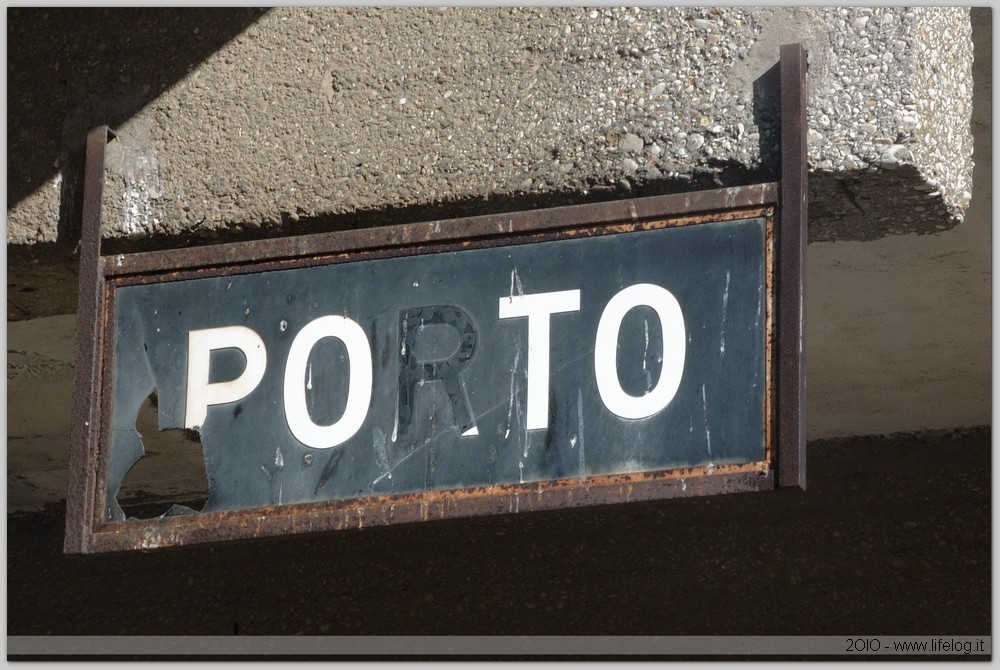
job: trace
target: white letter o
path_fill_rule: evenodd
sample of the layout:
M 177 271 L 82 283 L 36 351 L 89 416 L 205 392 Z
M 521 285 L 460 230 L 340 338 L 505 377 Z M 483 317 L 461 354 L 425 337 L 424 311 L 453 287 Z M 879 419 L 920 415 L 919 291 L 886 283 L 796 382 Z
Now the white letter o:
M 667 290 L 654 284 L 635 284 L 620 291 L 607 304 L 601 316 L 597 331 L 594 358 L 597 387 L 604 405 L 614 414 L 627 419 L 642 419 L 660 412 L 672 401 L 680 385 L 685 360 L 686 338 L 683 316 L 677 299 Z M 620 326 L 628 311 L 643 304 L 655 310 L 661 324 L 663 361 L 657 385 L 647 393 L 638 397 L 627 394 L 620 385 L 617 367 L 617 354 Z
M 285 368 L 284 383 L 284 402 L 286 421 L 294 437 L 305 445 L 319 449 L 328 449 L 340 445 L 352 437 L 362 426 L 367 416 L 373 384 L 371 349 L 363 329 L 354 321 L 343 316 L 329 315 L 312 320 L 297 334 L 290 348 Z M 306 368 L 309 356 L 316 343 L 327 336 L 341 340 L 346 347 L 350 363 L 347 403 L 342 417 L 331 425 L 323 426 L 314 423 L 308 413 L 306 399 Z

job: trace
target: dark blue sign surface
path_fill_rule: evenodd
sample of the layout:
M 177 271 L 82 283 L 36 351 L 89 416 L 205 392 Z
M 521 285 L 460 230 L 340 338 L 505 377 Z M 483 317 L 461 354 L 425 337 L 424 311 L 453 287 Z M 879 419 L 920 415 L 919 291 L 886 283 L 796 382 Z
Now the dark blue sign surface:
M 578 238 L 119 287 L 114 304 L 113 400 L 106 519 L 123 518 L 114 497 L 128 470 L 144 452 L 134 423 L 142 402 L 157 392 L 159 429 L 189 429 L 200 434 L 209 486 L 207 511 L 638 472 L 761 462 L 766 459 L 766 345 L 765 219 L 753 218 Z

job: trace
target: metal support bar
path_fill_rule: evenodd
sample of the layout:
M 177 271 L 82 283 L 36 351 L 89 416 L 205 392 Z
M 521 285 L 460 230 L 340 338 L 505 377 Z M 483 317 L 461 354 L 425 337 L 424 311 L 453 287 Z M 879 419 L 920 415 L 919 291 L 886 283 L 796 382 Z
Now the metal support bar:
M 778 378 L 778 486 L 806 488 L 806 450 L 805 303 L 807 224 L 807 149 L 806 90 L 807 55 L 800 43 L 780 46 L 781 125 L 781 155 L 779 247 L 780 266 L 778 344 L 781 351 Z
M 103 313 L 103 274 L 100 260 L 101 220 L 106 145 L 115 135 L 106 125 L 91 129 L 87 136 L 80 251 L 81 257 L 77 315 L 78 319 L 75 348 L 76 361 L 70 442 L 69 491 L 67 502 L 66 527 L 64 550 L 70 554 L 83 551 L 94 514 L 94 496 L 97 474 L 93 467 L 97 457 L 100 405 L 91 401 L 96 396 L 101 383 L 101 343 L 103 331 L 100 317 Z

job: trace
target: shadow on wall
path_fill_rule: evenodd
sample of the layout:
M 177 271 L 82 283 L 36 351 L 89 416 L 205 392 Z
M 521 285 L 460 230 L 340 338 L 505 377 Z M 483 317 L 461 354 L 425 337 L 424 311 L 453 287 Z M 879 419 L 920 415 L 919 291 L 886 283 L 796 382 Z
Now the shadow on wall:
M 245 8 L 101 9 L 13 8 L 7 12 L 7 134 L 8 140 L 7 209 L 14 206 L 70 163 L 81 162 L 86 130 L 103 123 L 116 127 L 186 75 L 200 63 L 263 16 L 266 10 Z M 75 209 L 74 197 L 64 189 L 59 235 L 61 239 L 72 233 L 66 229 L 68 209 Z

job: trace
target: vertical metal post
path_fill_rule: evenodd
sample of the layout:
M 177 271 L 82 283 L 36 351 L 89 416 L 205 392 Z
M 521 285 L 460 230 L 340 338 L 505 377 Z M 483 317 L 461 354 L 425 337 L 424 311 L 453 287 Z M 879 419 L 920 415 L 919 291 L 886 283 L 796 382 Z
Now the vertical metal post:
M 806 53 L 800 43 L 780 46 L 781 123 L 781 169 L 779 215 L 779 259 L 780 267 L 778 341 L 779 350 L 778 389 L 778 486 L 806 488 L 806 382 L 805 359 L 805 282 L 807 234 L 807 188 Z
M 806 253 L 808 206 L 807 198 L 806 125 L 806 53 L 801 44 L 782 44 L 781 49 L 781 200 L 779 206 L 779 255 L 781 268 L 778 293 L 778 346 L 781 352 L 778 367 L 778 486 L 806 488 L 806 408 L 805 315 Z
M 85 550 L 94 517 L 94 500 L 87 494 L 96 490 L 95 481 L 98 474 L 90 468 L 97 460 L 89 453 L 96 450 L 98 441 L 94 437 L 99 428 L 100 403 L 91 401 L 98 396 L 101 380 L 101 322 L 103 295 L 103 276 L 100 265 L 101 211 L 104 181 L 105 150 L 108 141 L 115 136 L 106 125 L 91 129 L 87 137 L 80 252 L 81 256 L 75 351 L 76 362 L 70 443 L 69 490 L 67 504 L 64 552 L 77 553 Z

